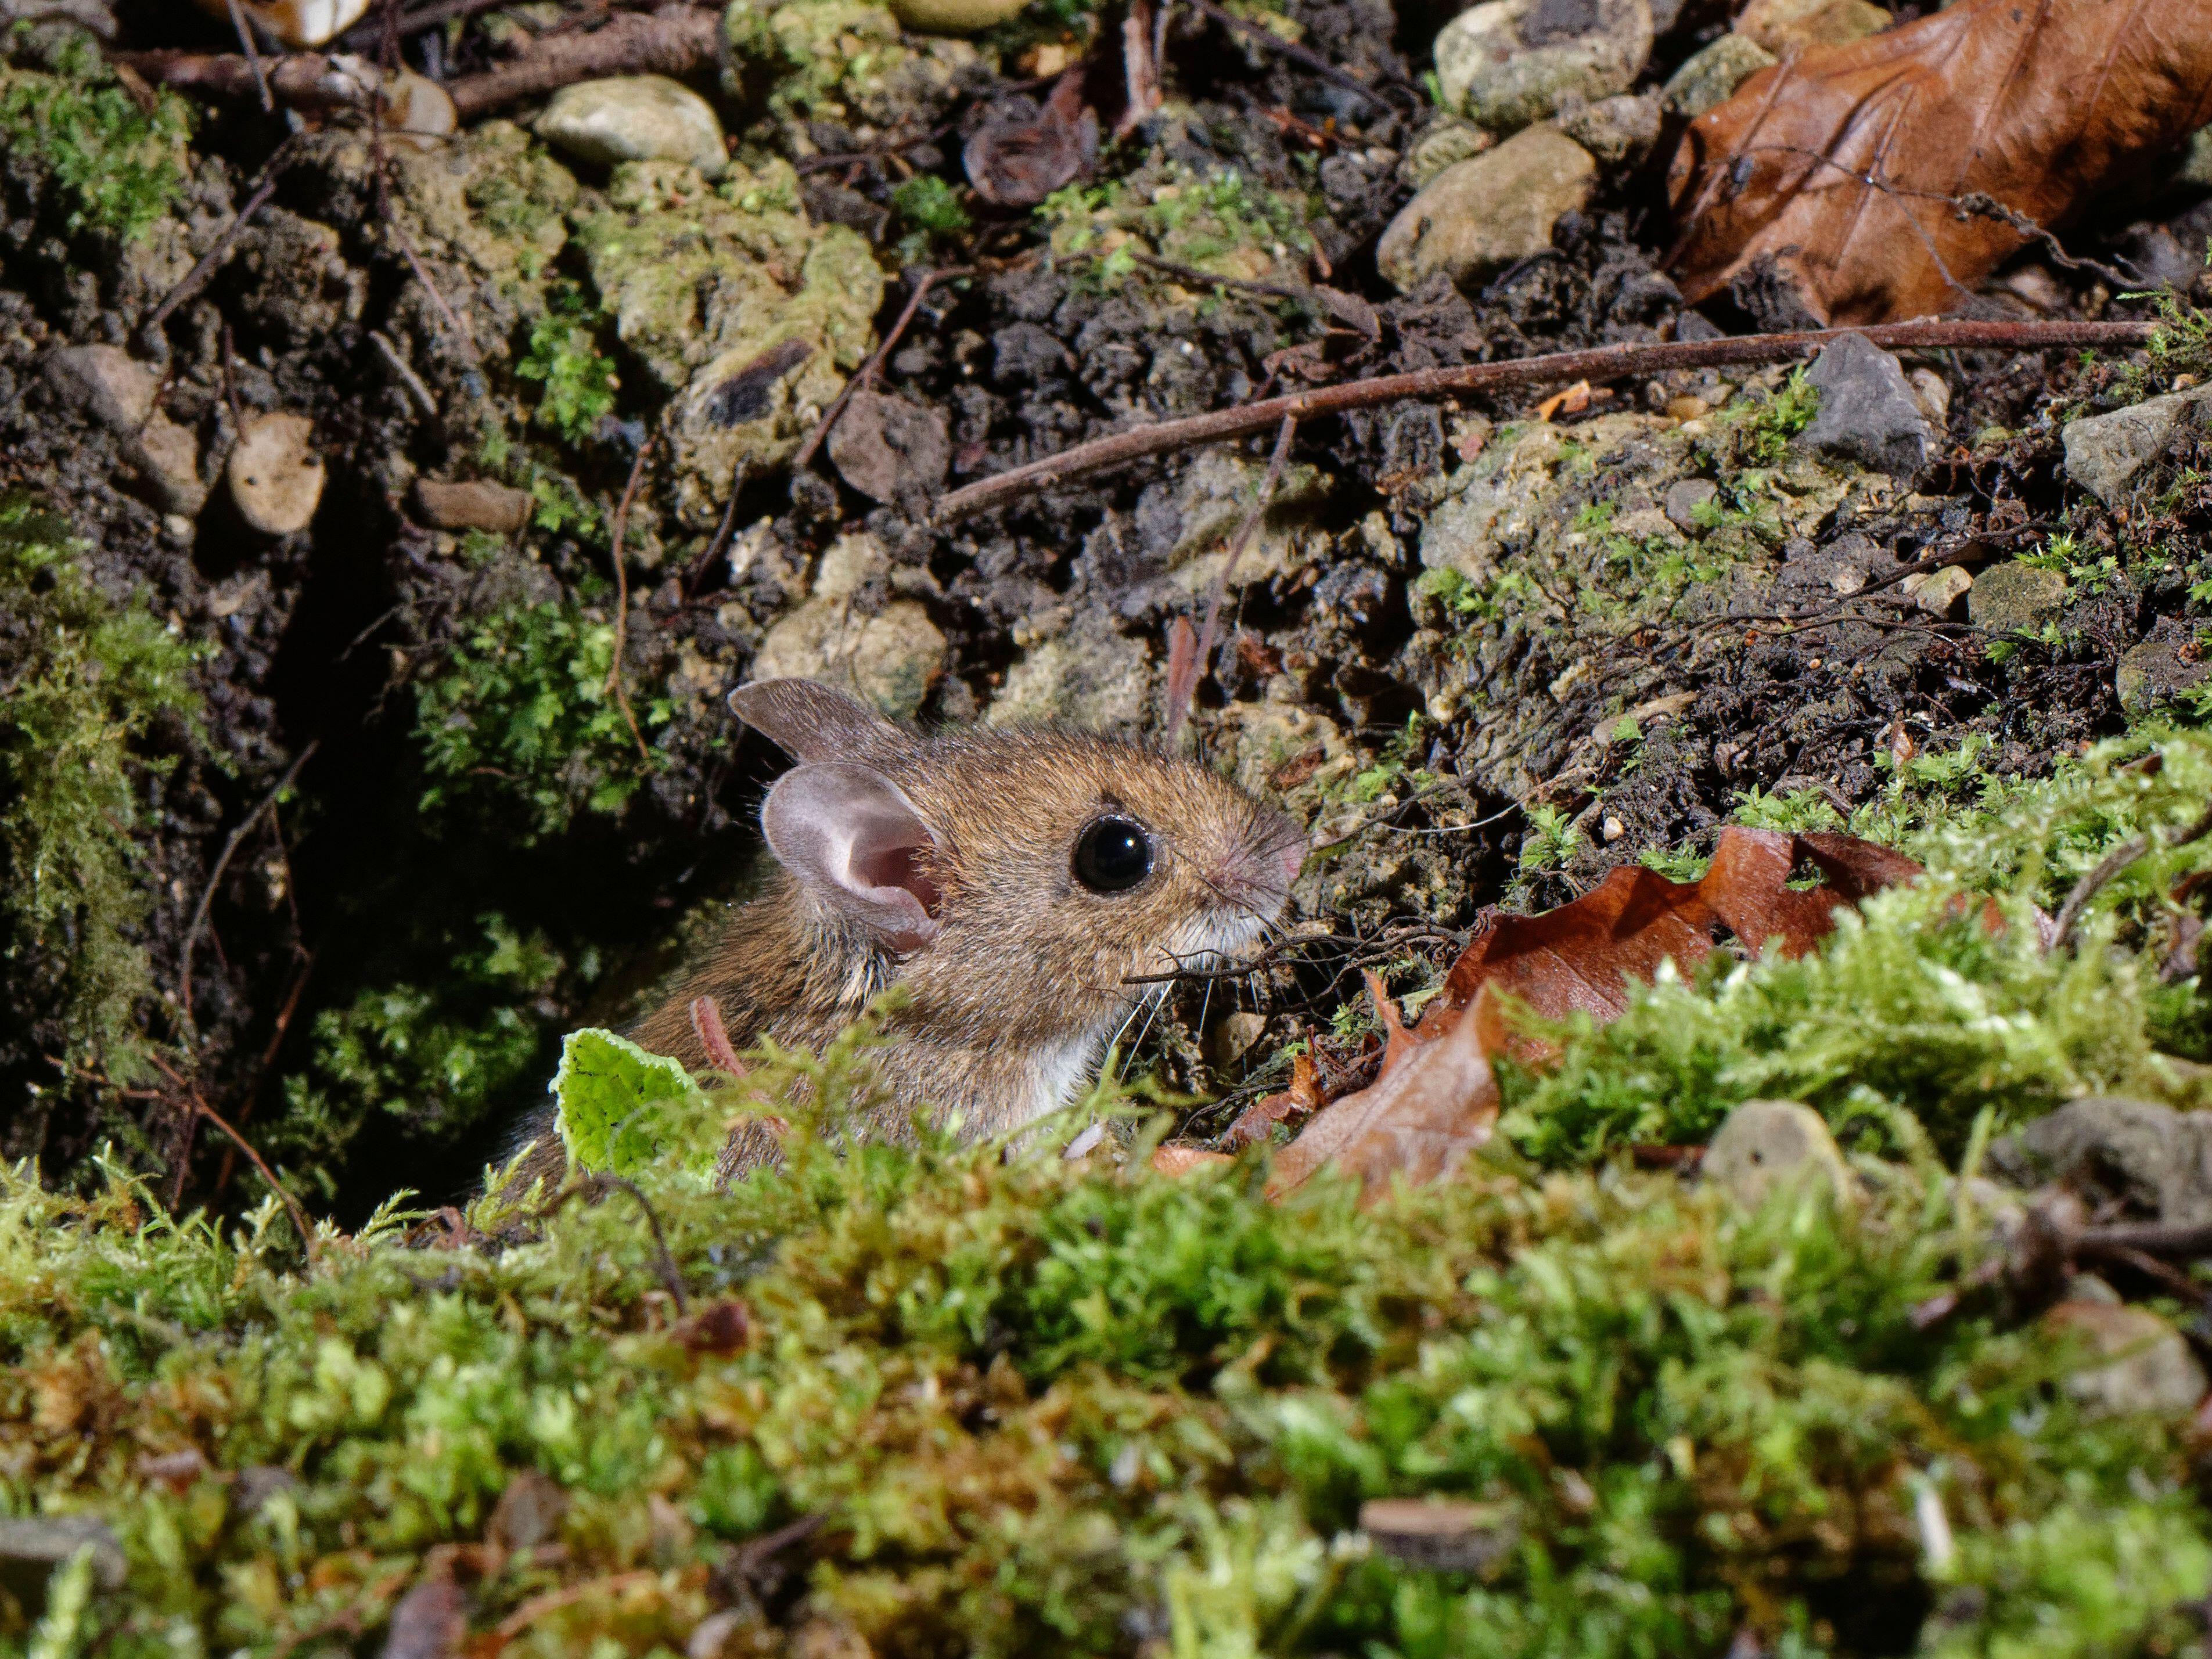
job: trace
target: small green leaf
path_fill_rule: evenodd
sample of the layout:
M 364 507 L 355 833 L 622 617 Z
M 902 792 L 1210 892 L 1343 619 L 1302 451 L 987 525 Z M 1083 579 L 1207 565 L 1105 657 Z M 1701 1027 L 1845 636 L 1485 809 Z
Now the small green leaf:
M 570 1155 L 586 1169 L 623 1176 L 665 1164 L 686 1152 L 707 1112 L 704 1096 L 679 1061 L 652 1054 L 605 1029 L 589 1028 L 568 1035 L 551 1088 L 557 1102 L 559 1132 Z

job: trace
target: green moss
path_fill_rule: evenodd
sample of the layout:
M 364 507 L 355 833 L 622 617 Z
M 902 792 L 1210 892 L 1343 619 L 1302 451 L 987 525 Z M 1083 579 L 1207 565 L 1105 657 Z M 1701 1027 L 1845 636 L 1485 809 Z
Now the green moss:
M 574 289 L 563 288 L 551 292 L 546 310 L 531 325 L 526 347 L 516 364 L 516 374 L 523 379 L 541 383 L 544 388 L 535 412 L 538 422 L 571 444 L 580 444 L 592 436 L 601 420 L 612 412 L 618 380 L 613 364 L 598 348 L 596 332 L 598 311 Z
M 128 243 L 144 236 L 177 205 L 186 183 L 184 149 L 191 133 L 191 105 L 172 92 L 157 92 L 149 112 L 118 82 L 89 35 L 76 34 L 54 54 L 52 73 L 0 67 L 0 144 L 33 157 L 47 170 L 69 204 L 68 228 L 100 230 Z
M 192 727 L 200 703 L 190 678 L 194 653 L 138 602 L 119 606 L 94 587 L 63 526 L 18 497 L 0 501 L 0 843 L 9 863 L 0 907 L 7 928 L 7 981 L 17 1017 L 51 1019 L 72 1063 L 104 1067 L 119 1081 L 134 1081 L 143 1068 L 136 1009 L 154 988 L 147 955 L 139 938 L 148 908 L 136 838 L 143 815 L 133 775 L 169 763 L 147 750 L 157 726 Z
M 532 835 L 556 833 L 582 811 L 617 816 L 658 763 L 641 754 L 613 691 L 614 629 L 569 601 L 500 609 L 475 622 L 436 672 L 416 687 L 416 732 L 431 784 L 422 799 L 426 811 L 469 799 L 512 802 L 520 807 Z M 633 691 L 632 706 L 642 733 L 656 732 L 672 718 L 668 702 Z
M 1286 255 L 1311 246 L 1307 224 L 1318 209 L 1301 192 L 1266 189 L 1231 166 L 1198 170 L 1179 161 L 1148 167 L 1128 178 L 1065 187 L 1048 198 L 1036 210 L 1058 253 L 1101 252 L 1097 280 L 1115 283 L 1138 270 L 1132 255 L 1146 251 L 1171 262 L 1228 276 L 1250 276 L 1261 274 Z
M 1806 428 L 1817 413 L 1820 394 L 1808 383 L 1804 368 L 1793 368 L 1785 381 L 1770 397 L 1757 402 L 1741 431 L 1745 458 L 1755 465 L 1778 466 L 1788 458 L 1790 441 Z
M 1805 1654 L 1903 1651 L 1926 1613 L 1946 1650 L 2035 1656 L 2128 1650 L 2175 1633 L 2205 1584 L 2207 1517 L 2191 1489 L 2181 1421 L 2088 1418 L 2055 1382 L 2077 1356 L 1983 1312 L 1922 1328 L 1912 1310 L 1978 1263 L 1982 1247 L 1909 1179 L 1849 1211 L 1807 1198 L 1747 1216 L 1668 1176 L 1612 1173 L 1532 1182 L 1492 1172 L 1361 1208 L 1340 1182 L 1271 1204 L 1256 1161 L 1178 1181 L 943 1142 L 830 1153 L 799 1118 L 783 1169 L 716 1194 L 692 1178 L 641 1170 L 638 1190 L 538 1215 L 481 1202 L 471 1217 L 504 1243 L 408 1244 L 406 1218 L 387 1216 L 302 1265 L 274 1203 L 236 1224 L 171 1223 L 127 1180 L 75 1202 L 0 1176 L 0 1428 L 15 1504 L 106 1520 L 130 1563 L 127 1589 L 99 1602 L 106 1652 L 296 1649 L 334 1631 L 374 1651 L 411 1589 L 452 1571 L 465 1627 L 518 1655 L 679 1653 L 716 1611 L 747 1650 L 913 1654 L 1242 1654 L 1720 1655 L 1745 1627 Z M 1356 1529 L 1364 1499 L 1423 1495 L 1474 1498 L 1503 1542 L 1482 1573 L 1395 1562 Z M 813 1526 L 779 1561 L 796 1581 L 781 1598 L 753 1594 L 737 1549 L 802 1516 Z M 1957 1547 L 1932 1559 L 1916 1522 L 1927 1492 Z
M 312 1028 L 312 1055 L 302 1071 L 284 1080 L 289 1112 L 262 1149 L 292 1170 L 308 1171 L 327 1191 L 331 1170 L 372 1111 L 389 1112 L 418 1134 L 450 1138 L 506 1105 L 548 1057 L 548 998 L 568 980 L 595 978 L 597 960 L 588 956 L 572 966 L 539 935 L 523 933 L 501 915 L 477 917 L 474 933 L 450 945 L 450 969 L 432 985 L 381 984 L 359 993 L 348 1005 L 320 1012 Z

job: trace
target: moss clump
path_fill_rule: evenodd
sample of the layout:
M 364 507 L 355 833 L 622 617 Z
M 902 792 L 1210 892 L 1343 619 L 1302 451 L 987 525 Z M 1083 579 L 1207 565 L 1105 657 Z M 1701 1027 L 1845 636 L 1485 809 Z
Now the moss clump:
M 140 604 L 117 605 L 94 586 L 63 526 L 20 498 L 0 501 L 0 844 L 9 864 L 0 905 L 6 924 L 9 1024 L 21 1019 L 73 1065 L 103 1068 L 118 1081 L 136 1081 L 143 1070 L 137 1007 L 154 989 L 149 961 L 137 933 L 148 910 L 134 836 L 143 816 L 134 775 L 171 763 L 145 750 L 157 725 L 179 736 L 192 728 L 200 704 L 190 676 L 194 653 Z
M 1148 164 L 1127 178 L 1097 185 L 1066 186 L 1039 206 L 1055 252 L 1100 254 L 1099 279 L 1116 283 L 1138 270 L 1134 256 L 1144 252 L 1220 276 L 1247 278 L 1262 276 L 1291 254 L 1311 246 L 1307 225 L 1317 210 L 1301 192 L 1268 189 L 1234 166 L 1197 169 L 1180 161 Z
M 597 957 L 588 951 L 573 966 L 540 935 L 523 933 L 500 915 L 477 917 L 474 939 L 448 945 L 451 968 L 433 989 L 410 983 L 382 983 L 360 992 L 347 1006 L 322 1012 L 313 1024 L 313 1056 L 303 1071 L 284 1080 L 288 1109 L 277 1132 L 265 1136 L 262 1150 L 292 1170 L 306 1172 L 326 1194 L 334 1191 L 330 1171 L 358 1133 L 367 1112 L 381 1110 L 402 1120 L 412 1133 L 450 1139 L 503 1107 L 547 1060 L 548 1035 L 559 1006 L 554 994 L 597 977 Z
M 145 111 L 118 82 L 89 36 L 75 33 L 53 54 L 51 73 L 0 67 L 0 147 L 27 155 L 46 169 L 69 204 L 69 230 L 95 229 L 129 243 L 144 235 L 167 216 L 180 198 L 187 179 L 183 155 L 191 131 L 191 105 L 168 91 L 155 94 L 152 111 Z
M 540 383 L 544 389 L 535 412 L 537 421 L 572 445 L 582 444 L 592 436 L 601 421 L 613 411 L 619 380 L 613 365 L 599 349 L 595 333 L 599 313 L 574 289 L 560 289 L 550 295 L 547 307 L 531 325 L 526 346 L 516 364 L 516 374 L 522 379 Z
M 800 1129 L 786 1168 L 719 1194 L 672 1174 L 538 1218 L 479 1204 L 472 1218 L 507 1241 L 410 1247 L 390 1216 L 301 1263 L 275 1204 L 233 1225 L 170 1222 L 128 1181 L 76 1203 L 0 1177 L 0 1435 L 20 1505 L 103 1519 L 129 1560 L 128 1589 L 101 1601 L 100 1633 L 113 1653 L 291 1647 L 337 1629 L 371 1650 L 397 1633 L 404 1598 L 449 1596 L 465 1625 L 519 1655 L 682 1652 L 707 1618 L 723 1613 L 724 1652 L 1631 1655 L 1720 1655 L 1742 1628 L 1805 1653 L 1900 1652 L 1929 1612 L 1947 1650 L 2055 1656 L 2185 1641 L 2208 1553 L 2178 1421 L 2089 1418 L 2057 1383 L 2075 1354 L 1974 1312 L 1923 1331 L 1911 1312 L 1980 1258 L 1934 1185 L 1901 1179 L 1860 1211 L 1804 1198 L 1747 1216 L 1668 1177 L 1610 1173 L 1532 1182 L 1495 1172 L 1361 1209 L 1339 1182 L 1271 1205 L 1255 1161 L 1179 1182 L 944 1143 L 830 1152 Z M 1425 1494 L 1476 1499 L 1500 1542 L 1484 1571 L 1437 1571 L 1395 1562 L 1356 1528 L 1363 1499 Z M 1923 1544 L 1929 1504 L 1957 1546 L 1942 1555 Z M 805 1518 L 764 1559 L 747 1542 Z
M 571 601 L 553 601 L 498 609 L 471 624 L 437 672 L 417 687 L 416 732 L 431 785 L 422 799 L 428 811 L 471 795 L 520 803 L 532 835 L 556 833 L 581 811 L 618 815 L 651 769 L 613 692 L 615 629 Z M 657 732 L 672 717 L 668 701 L 639 695 L 632 703 L 641 732 Z

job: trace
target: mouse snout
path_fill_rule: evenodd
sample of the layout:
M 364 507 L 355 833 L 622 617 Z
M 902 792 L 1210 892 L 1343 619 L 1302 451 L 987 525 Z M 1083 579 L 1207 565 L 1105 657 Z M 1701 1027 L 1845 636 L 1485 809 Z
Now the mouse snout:
M 1229 853 L 1215 872 L 1215 884 L 1243 902 L 1261 909 L 1272 918 L 1284 902 L 1308 853 L 1307 839 L 1294 821 L 1283 814 L 1270 812 L 1259 818 L 1242 843 Z

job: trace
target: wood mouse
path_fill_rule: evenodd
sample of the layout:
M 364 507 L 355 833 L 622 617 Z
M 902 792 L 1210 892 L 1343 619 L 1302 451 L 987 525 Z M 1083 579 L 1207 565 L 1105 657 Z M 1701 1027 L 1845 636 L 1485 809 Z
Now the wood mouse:
M 817 1053 L 888 987 L 903 987 L 908 1000 L 890 1019 L 880 1073 L 896 1103 L 877 1128 L 896 1133 L 917 1107 L 958 1115 L 962 1134 L 978 1138 L 1012 1130 L 1066 1103 L 1089 1082 L 1112 1039 L 1154 987 L 1128 981 L 1233 957 L 1255 943 L 1281 911 L 1309 847 L 1295 822 L 1193 762 L 1114 738 L 1046 729 L 906 731 L 843 692 L 804 680 L 779 678 L 732 691 L 732 709 L 798 761 L 767 792 L 761 823 L 776 869 L 768 892 L 737 909 L 719 941 L 664 1004 L 629 1030 L 634 1042 L 701 1070 L 709 1062 L 689 1012 L 694 998 L 711 996 L 737 1046 L 763 1037 Z M 763 1146 L 724 1164 L 757 1162 Z

